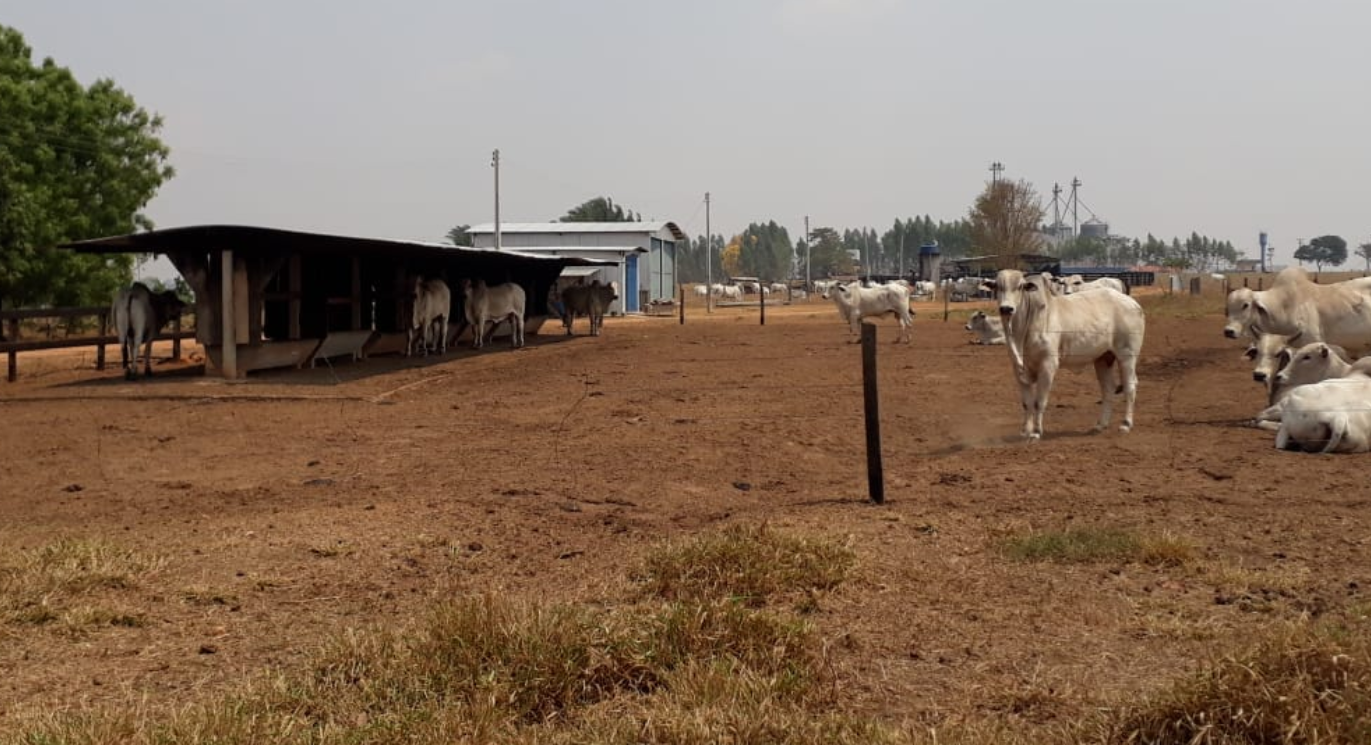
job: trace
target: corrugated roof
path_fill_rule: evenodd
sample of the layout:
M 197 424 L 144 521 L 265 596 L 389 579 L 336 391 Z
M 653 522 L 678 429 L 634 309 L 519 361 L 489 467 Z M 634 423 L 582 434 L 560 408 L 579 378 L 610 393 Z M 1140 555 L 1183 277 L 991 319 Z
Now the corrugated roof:
M 593 275 L 602 269 L 602 267 L 582 266 L 576 266 L 572 267 L 567 267 L 563 269 L 560 276 L 565 277 L 584 277 Z
M 503 252 L 543 257 L 547 252 L 594 252 L 617 253 L 648 253 L 646 248 L 635 246 L 522 246 L 515 248 L 504 247 Z M 492 247 L 477 250 L 494 251 Z
M 501 233 L 510 233 L 554 234 L 561 233 L 634 233 L 641 232 L 650 233 L 668 229 L 677 240 L 686 240 L 687 236 L 673 221 L 640 221 L 638 222 L 571 222 L 501 223 Z M 494 222 L 471 226 L 466 230 L 470 234 L 494 234 Z

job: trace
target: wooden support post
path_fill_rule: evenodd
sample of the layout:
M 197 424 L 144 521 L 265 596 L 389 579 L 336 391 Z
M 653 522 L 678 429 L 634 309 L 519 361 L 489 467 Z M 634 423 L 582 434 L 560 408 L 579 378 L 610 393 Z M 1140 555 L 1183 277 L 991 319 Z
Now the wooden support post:
M 99 336 L 101 340 L 97 345 L 97 370 L 102 371 L 105 369 L 106 361 L 106 345 L 103 339 L 108 335 L 109 323 L 109 310 L 101 312 L 98 317 L 99 321 Z
M 1263 289 L 1263 277 L 1259 276 L 1257 284 L 1257 290 L 1260 291 Z
M 686 292 L 685 286 L 681 284 L 680 289 L 679 323 L 679 325 L 684 325 L 685 321 L 685 314 Z
M 7 382 L 15 382 L 17 379 L 17 351 L 11 349 L 7 355 Z M 10 342 L 18 342 L 20 338 L 19 333 L 19 321 L 16 317 L 8 321 L 8 330 L 7 337 Z
M 765 286 L 760 286 L 758 287 L 760 302 L 760 325 L 764 326 L 766 319 L 766 299 L 767 295 Z
M 879 421 L 876 357 L 876 325 L 863 323 L 861 334 L 863 389 L 865 423 L 868 488 L 871 501 L 877 504 L 884 504 L 884 489 Z
M 221 254 L 221 312 L 222 326 L 221 347 L 222 375 L 228 379 L 237 379 L 237 337 L 235 325 L 234 292 L 234 258 L 232 249 L 222 249 Z
M 1243 281 L 1243 285 L 1244 289 L 1249 287 L 1248 281 L 1249 282 L 1248 278 L 1244 276 Z
M 950 297 L 952 288 L 949 284 L 949 287 L 945 288 L 944 295 L 944 322 L 949 321 L 950 305 Z
M 181 343 L 182 321 L 181 316 L 177 315 L 173 320 L 173 340 L 172 361 L 181 361 Z M 103 346 L 102 344 L 99 352 L 100 357 L 101 369 L 103 369 Z M 102 337 L 104 332 L 102 331 Z
M 361 268 L 360 257 L 354 255 L 351 262 L 351 291 L 350 295 L 351 305 L 351 330 L 362 330 L 362 309 Z
M 289 263 L 288 290 L 289 294 L 288 307 L 288 339 L 293 341 L 302 339 L 301 327 L 302 291 L 302 263 L 301 256 L 297 253 L 290 256 Z

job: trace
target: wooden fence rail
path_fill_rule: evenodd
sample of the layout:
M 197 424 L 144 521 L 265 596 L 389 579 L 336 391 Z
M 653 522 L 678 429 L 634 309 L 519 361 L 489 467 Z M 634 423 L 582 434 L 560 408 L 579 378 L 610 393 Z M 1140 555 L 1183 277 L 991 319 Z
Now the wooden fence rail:
M 18 352 L 96 346 L 96 370 L 105 370 L 105 345 L 119 343 L 119 339 L 110 332 L 110 308 L 105 306 L 28 309 L 0 311 L 0 321 L 4 326 L 6 333 L 5 340 L 0 342 L 0 351 L 7 355 L 7 382 L 17 381 Z M 20 321 L 38 319 L 68 319 L 93 317 L 98 319 L 99 331 L 97 336 L 75 337 L 63 339 L 43 339 L 21 340 Z M 195 330 L 182 330 L 181 317 L 172 320 L 172 331 L 155 337 L 173 340 L 173 360 L 181 359 L 181 339 L 194 338 Z

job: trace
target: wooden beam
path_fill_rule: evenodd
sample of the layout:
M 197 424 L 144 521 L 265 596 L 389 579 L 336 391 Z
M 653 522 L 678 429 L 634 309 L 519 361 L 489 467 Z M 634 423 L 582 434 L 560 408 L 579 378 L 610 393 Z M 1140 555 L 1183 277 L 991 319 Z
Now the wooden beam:
M 362 295 L 361 262 L 360 257 L 354 255 L 351 259 L 351 330 L 356 331 L 362 330 Z
M 221 286 L 220 290 L 222 327 L 221 361 L 220 370 L 224 378 L 233 379 L 238 377 L 237 360 L 237 337 L 235 325 L 234 292 L 234 258 L 232 249 L 222 249 L 220 253 L 221 261 Z
M 289 320 L 288 337 L 292 340 L 297 340 L 301 338 L 302 278 L 302 261 L 299 254 L 293 254 L 289 260 L 289 270 L 288 285 L 290 296 L 288 306 L 288 314 Z

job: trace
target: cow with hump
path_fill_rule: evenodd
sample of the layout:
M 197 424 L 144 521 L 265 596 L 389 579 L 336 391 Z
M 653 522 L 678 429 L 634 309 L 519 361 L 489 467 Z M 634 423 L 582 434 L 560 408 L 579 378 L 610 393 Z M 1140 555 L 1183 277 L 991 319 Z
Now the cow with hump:
M 597 278 L 588 285 L 573 285 L 563 291 L 562 296 L 565 306 L 564 325 L 568 336 L 573 335 L 574 318 L 578 315 L 588 316 L 591 336 L 599 336 L 603 322 L 603 318 L 611 303 L 618 299 L 617 287 L 612 283 L 603 285 Z
M 406 357 L 413 354 L 416 340 L 421 344 L 425 357 L 431 350 L 443 355 L 446 351 L 451 308 L 451 294 L 448 286 L 441 278 L 426 280 L 416 276 L 411 297 L 411 322 L 407 332 Z
M 473 327 L 473 348 L 481 348 L 484 344 L 487 326 L 496 326 L 507 319 L 510 323 L 512 344 L 515 348 L 524 346 L 524 323 L 526 303 L 526 294 L 521 285 L 511 282 L 490 286 L 482 279 L 474 280 L 466 279 L 462 283 L 465 299 L 465 314 L 467 323 Z
M 1312 282 L 1304 271 L 1296 266 L 1280 271 L 1269 290 L 1233 289 L 1226 299 L 1227 317 L 1224 332 L 1226 337 L 1235 339 L 1245 336 L 1256 338 L 1261 334 L 1300 335 L 1301 343 L 1328 342 L 1357 352 L 1371 350 L 1371 277 L 1324 285 Z
M 166 324 L 183 313 L 186 306 L 173 291 L 153 292 L 143 283 L 136 283 L 118 292 L 112 304 L 111 311 L 120 345 L 122 366 L 126 378 L 132 380 L 138 378 L 138 354 L 140 346 L 145 346 L 145 375 L 151 376 L 152 345 L 155 338 Z
M 1022 434 L 1029 440 L 1038 440 L 1043 435 L 1043 419 L 1052 383 L 1059 368 L 1073 369 L 1093 364 L 1100 387 L 1101 413 L 1093 431 L 1101 431 L 1109 425 L 1116 391 L 1124 394 L 1125 412 L 1119 431 L 1128 432 L 1133 426 L 1137 383 L 1136 368 L 1144 341 L 1145 321 L 1142 307 L 1130 297 L 1110 289 L 1061 296 L 1052 293 L 1050 274 L 1025 274 L 1017 270 L 1000 270 L 993 287 L 1016 380 L 1019 387 L 1024 416 Z

